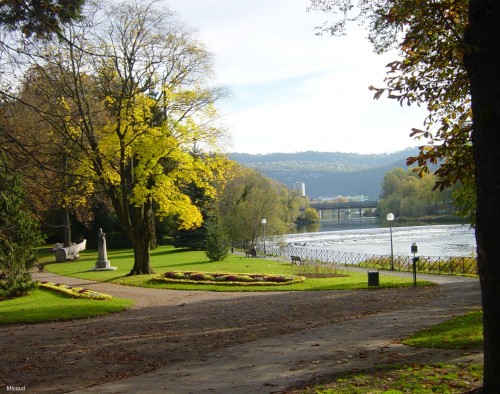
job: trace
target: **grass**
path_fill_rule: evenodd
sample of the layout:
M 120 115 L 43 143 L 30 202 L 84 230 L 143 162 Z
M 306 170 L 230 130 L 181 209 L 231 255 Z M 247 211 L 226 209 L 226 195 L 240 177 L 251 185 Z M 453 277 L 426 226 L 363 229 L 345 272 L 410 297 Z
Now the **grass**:
M 332 382 L 304 390 L 305 393 L 326 394 L 376 394 L 381 393 L 388 394 L 411 393 L 425 394 L 436 393 L 459 394 L 473 389 L 481 385 L 482 375 L 482 366 L 476 363 L 451 365 L 447 364 L 421 365 L 395 365 L 364 371 L 346 373 L 337 375 Z
M 482 364 L 473 362 L 461 364 L 447 364 L 423 365 L 418 364 L 385 366 L 375 369 L 338 374 L 332 377 L 328 383 L 305 389 L 305 393 L 325 394 L 362 393 L 384 393 L 388 394 L 405 393 L 463 393 L 481 385 L 483 370 Z M 413 336 L 402 342 L 406 345 L 427 348 L 478 350 L 483 349 L 482 324 L 482 311 L 474 311 L 413 334 Z
M 153 275 L 127 276 L 133 265 L 133 250 L 124 250 L 108 251 L 108 258 L 113 266 L 118 268 L 114 271 L 88 271 L 94 267 L 97 257 L 97 251 L 87 250 L 80 254 L 80 259 L 74 262 L 56 263 L 47 265 L 46 269 L 59 275 L 76 277 L 89 280 L 110 282 L 123 285 L 183 290 L 232 291 L 289 291 L 363 289 L 367 289 L 367 273 L 349 272 L 347 276 L 320 278 L 309 278 L 303 282 L 284 286 L 238 286 L 199 284 L 175 284 L 157 283 L 152 281 Z M 151 252 L 151 264 L 157 275 L 170 271 L 186 271 L 269 274 L 293 275 L 292 266 L 289 262 L 275 261 L 269 259 L 251 258 L 233 254 L 221 262 L 210 262 L 204 252 L 176 249 L 171 246 L 163 246 Z M 393 287 L 412 286 L 411 278 L 394 277 L 381 275 L 380 280 L 380 288 Z M 45 253 L 42 257 L 41 261 L 54 262 L 54 257 Z M 426 281 L 419 284 L 428 284 Z
M 483 347 L 482 316 L 482 311 L 475 311 L 467 314 L 439 324 L 428 329 L 418 332 L 411 337 L 403 341 L 405 345 L 424 348 L 459 349 L 476 350 L 481 350 Z
M 1 302 L 0 317 L 0 325 L 8 324 L 27 323 L 38 323 L 52 321 L 56 321 L 78 319 L 84 319 L 122 311 L 131 306 L 134 301 L 118 298 L 114 298 L 111 300 L 92 300 L 75 298 L 71 298 L 48 290 L 36 289 L 28 296 L 7 300 Z

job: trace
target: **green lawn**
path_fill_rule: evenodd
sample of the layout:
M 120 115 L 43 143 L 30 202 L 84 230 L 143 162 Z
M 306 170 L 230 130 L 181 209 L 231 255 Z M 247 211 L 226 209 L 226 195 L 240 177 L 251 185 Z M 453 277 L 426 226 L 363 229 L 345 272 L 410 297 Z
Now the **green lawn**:
M 461 349 L 480 350 L 483 348 L 483 340 L 482 311 L 474 311 L 462 316 L 449 320 L 425 330 L 419 332 L 402 342 L 406 345 L 425 348 Z
M 71 298 L 48 290 L 36 289 L 30 295 L 13 299 L 1 301 L 0 316 L 0 324 L 31 323 L 77 319 L 84 319 L 122 311 L 131 306 L 134 301 L 118 298 L 114 298 L 111 300 L 94 300 L 75 298 Z
M 343 271 L 347 276 L 324 278 L 308 278 L 304 282 L 290 285 L 270 286 L 242 286 L 187 284 L 172 284 L 156 283 L 150 280 L 155 275 L 146 275 L 126 277 L 133 265 L 133 250 L 108 251 L 108 258 L 113 266 L 118 268 L 114 271 L 88 271 L 94 267 L 98 252 L 94 250 L 85 250 L 77 261 L 71 262 L 49 264 L 45 268 L 51 272 L 66 276 L 70 276 L 97 281 L 106 281 L 125 285 L 171 289 L 223 291 L 285 291 L 363 289 L 367 289 L 367 274 Z M 171 246 L 162 246 L 151 252 L 151 263 L 155 273 L 160 274 L 169 271 L 190 271 L 236 273 L 277 274 L 284 274 L 289 275 L 297 272 L 292 272 L 292 265 L 288 262 L 279 262 L 271 259 L 249 258 L 235 254 L 230 255 L 227 259 L 221 262 L 210 262 L 203 251 L 189 251 L 182 249 L 176 249 Z M 413 281 L 409 278 L 394 277 L 381 275 L 380 280 L 380 287 L 390 287 L 411 286 Z M 45 255 L 43 261 L 55 261 L 53 256 Z

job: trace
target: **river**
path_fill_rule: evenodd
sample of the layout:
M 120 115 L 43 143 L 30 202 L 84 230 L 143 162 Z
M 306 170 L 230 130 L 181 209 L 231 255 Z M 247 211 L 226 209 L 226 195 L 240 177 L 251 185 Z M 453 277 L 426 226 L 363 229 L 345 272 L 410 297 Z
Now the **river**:
M 297 233 L 285 235 L 285 243 L 302 245 L 313 248 L 346 252 L 386 255 L 391 255 L 391 229 L 386 222 L 376 218 L 357 219 L 340 221 L 323 221 L 311 232 L 304 229 Z M 452 224 L 445 225 L 392 226 L 392 242 L 394 255 L 410 255 L 412 242 L 417 244 L 419 256 L 434 256 L 438 257 L 457 256 L 475 256 L 476 249 L 474 231 L 469 225 Z

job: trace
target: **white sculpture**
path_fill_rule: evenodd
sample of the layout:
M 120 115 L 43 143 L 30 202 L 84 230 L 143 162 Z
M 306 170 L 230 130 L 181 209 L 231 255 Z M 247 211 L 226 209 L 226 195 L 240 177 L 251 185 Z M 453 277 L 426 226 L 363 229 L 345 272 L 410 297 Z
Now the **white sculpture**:
M 56 244 L 52 250 L 55 252 L 55 256 L 56 262 L 72 261 L 80 257 L 78 253 L 86 249 L 86 239 L 85 239 L 79 243 L 74 243 L 69 247 L 63 247 L 60 243 L 56 243 Z

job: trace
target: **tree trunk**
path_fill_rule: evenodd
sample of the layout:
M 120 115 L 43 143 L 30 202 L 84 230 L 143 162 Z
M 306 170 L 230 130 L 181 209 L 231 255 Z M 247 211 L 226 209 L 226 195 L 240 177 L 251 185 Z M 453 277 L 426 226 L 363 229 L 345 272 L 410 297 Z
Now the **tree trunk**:
M 464 60 L 469 74 L 471 89 L 473 120 L 473 145 L 476 174 L 477 203 L 476 210 L 477 219 L 476 234 L 478 260 L 484 318 L 484 368 L 483 393 L 500 393 L 500 316 L 498 312 L 500 308 L 500 172 L 498 168 L 500 161 L 500 41 L 500 2 L 496 0 L 469 0 L 469 24 L 466 36 L 468 51 Z
M 154 273 L 151 266 L 150 261 L 149 245 L 150 239 L 139 239 L 134 245 L 134 265 L 132 269 L 128 275 L 150 274 Z
M 69 212 L 69 208 L 67 207 L 63 207 L 61 213 L 63 225 L 63 246 L 66 247 L 70 247 L 72 243 L 71 240 L 71 226 Z
M 146 203 L 139 207 L 129 207 L 131 212 L 130 217 L 132 225 L 130 233 L 134 249 L 134 266 L 128 275 L 152 274 L 153 272 L 150 262 L 150 250 L 151 242 L 153 238 L 151 222 L 153 218 L 153 211 L 150 203 Z

